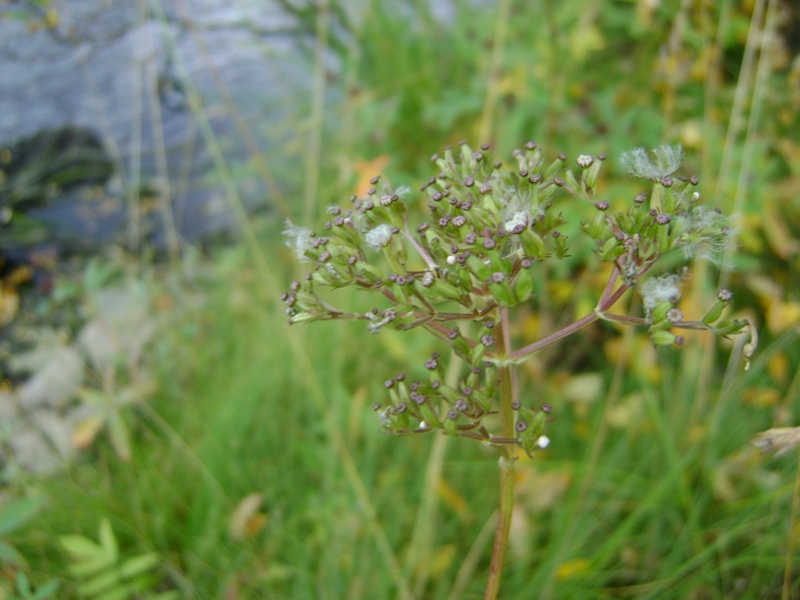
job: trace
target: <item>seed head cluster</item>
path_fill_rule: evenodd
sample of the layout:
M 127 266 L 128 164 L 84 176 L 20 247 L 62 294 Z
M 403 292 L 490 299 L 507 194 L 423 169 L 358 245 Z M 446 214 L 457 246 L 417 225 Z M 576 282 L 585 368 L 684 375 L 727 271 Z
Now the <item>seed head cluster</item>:
M 424 328 L 445 343 L 469 366 L 470 374 L 454 387 L 445 384 L 438 354 L 424 362 L 430 380 L 407 382 L 403 373 L 385 382 L 391 403 L 387 408 L 377 408 L 383 428 L 396 434 L 439 429 L 451 434 L 484 438 L 483 417 L 492 412 L 497 376 L 495 360 L 504 350 L 493 330 L 500 309 L 529 301 L 535 294 L 536 264 L 569 256 L 570 238 L 564 234 L 562 208 L 570 200 L 582 204 L 591 216 L 580 225 L 600 260 L 614 264 L 627 285 L 633 286 L 664 253 L 683 247 L 685 255 L 713 255 L 722 250 L 731 234 L 721 213 L 698 206 L 697 179 L 677 176 L 683 150 L 678 146 L 662 146 L 651 153 L 639 148 L 623 156 L 623 165 L 634 175 L 654 182 L 651 194 L 639 194 L 615 213 L 609 200 L 596 197 L 596 188 L 606 155 L 581 154 L 571 162 L 563 152 L 550 162 L 534 141 L 513 152 L 510 167 L 495 159 L 487 143 L 474 150 L 464 143 L 431 157 L 436 173 L 419 188 L 427 202 L 428 214 L 420 219 L 403 198 L 411 194 L 408 187 L 395 188 L 378 176 L 364 197 L 351 197 L 347 206 L 330 208 L 323 235 L 287 222 L 285 240 L 298 259 L 311 265 L 311 270 L 282 296 L 290 324 L 333 319 L 365 320 L 370 332 Z M 664 329 L 683 319 L 675 305 L 680 298 L 678 275 L 646 280 L 642 288 L 650 330 L 666 340 Z M 382 306 L 365 313 L 348 312 L 330 305 L 317 294 L 319 286 L 334 288 L 353 286 L 375 294 Z M 520 406 L 517 423 L 520 442 L 527 450 L 547 445 L 540 440 L 546 412 Z

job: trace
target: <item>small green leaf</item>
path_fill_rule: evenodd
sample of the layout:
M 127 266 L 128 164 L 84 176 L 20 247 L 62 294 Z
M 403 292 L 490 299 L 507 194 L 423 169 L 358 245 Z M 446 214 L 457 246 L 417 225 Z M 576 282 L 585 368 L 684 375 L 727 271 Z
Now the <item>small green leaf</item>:
M 114 450 L 120 459 L 127 462 L 131 457 L 131 448 L 129 432 L 120 414 L 115 411 L 109 418 L 109 430 L 110 440 Z
M 26 566 L 27 564 L 23 556 L 11 545 L 4 540 L 0 540 L 0 562 L 4 562 L 18 566 Z
M 52 579 L 43 584 L 37 588 L 36 592 L 33 597 L 33 600 L 45 600 L 53 596 L 58 590 L 60 586 L 60 582 L 56 579 Z
M 119 570 L 120 573 L 123 578 L 131 578 L 148 571 L 158 564 L 159 560 L 157 554 L 153 553 L 148 553 L 142 555 L 136 556 L 129 559 L 122 563 Z
M 79 586 L 79 590 L 82 596 L 94 596 L 99 593 L 118 587 L 122 584 L 120 575 L 116 569 L 112 569 L 103 572 L 89 580 L 85 583 Z
M 105 551 L 109 556 L 113 556 L 115 561 L 118 557 L 119 551 L 117 542 L 110 523 L 108 519 L 104 518 L 101 522 L 99 532 L 100 543 Z
M 69 566 L 70 572 L 77 577 L 81 578 L 93 575 L 115 565 L 117 559 L 110 555 L 102 555 L 94 558 L 82 560 L 74 564 Z
M 97 597 L 92 600 L 127 600 L 132 597 L 133 591 L 127 586 L 122 587 L 114 589 L 107 592 L 102 595 Z
M 18 500 L 4 507 L 0 511 L 0 536 L 3 536 L 21 527 L 31 520 L 39 510 L 43 507 L 45 500 L 44 496 L 37 496 Z
M 30 596 L 31 592 L 30 583 L 26 574 L 22 571 L 18 571 L 16 578 L 16 583 L 17 591 L 25 597 Z
M 106 556 L 105 550 L 97 543 L 83 536 L 77 535 L 60 536 L 60 542 L 62 546 L 74 559 L 92 559 Z

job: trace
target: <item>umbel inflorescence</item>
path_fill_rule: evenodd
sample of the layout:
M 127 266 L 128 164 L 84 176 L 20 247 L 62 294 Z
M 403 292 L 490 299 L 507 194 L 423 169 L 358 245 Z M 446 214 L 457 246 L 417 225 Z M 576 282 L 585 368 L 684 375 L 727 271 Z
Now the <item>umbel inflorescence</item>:
M 515 150 L 513 169 L 494 159 L 487 144 L 475 151 L 464 143 L 431 158 L 439 171 L 420 188 L 428 196 L 428 220 L 416 220 L 406 201 L 411 192 L 408 187 L 394 188 L 377 176 L 364 198 L 351 197 L 348 208 L 332 207 L 322 235 L 289 223 L 283 234 L 299 260 L 311 263 L 311 270 L 283 296 L 291 324 L 331 319 L 365 320 L 371 332 L 423 328 L 442 340 L 468 365 L 468 374 L 456 385 L 447 385 L 438 353 L 424 363 L 430 375 L 426 381 L 407 381 L 402 374 L 385 381 L 390 401 L 388 408 L 377 407 L 384 430 L 399 434 L 439 430 L 496 444 L 519 444 L 528 452 L 547 443 L 542 434 L 551 407 L 528 408 L 513 398 L 515 438 L 495 437 L 484 426 L 483 417 L 494 412 L 499 367 L 516 363 L 599 318 L 647 327 L 656 345 L 682 344 L 678 329 L 707 329 L 723 336 L 751 329 L 745 321 L 718 321 L 732 294 L 721 289 L 717 302 L 700 321 L 685 321 L 678 306 L 683 272 L 646 279 L 645 275 L 665 253 L 680 250 L 688 260 L 695 256 L 713 259 L 729 245 L 732 233 L 721 211 L 701 205 L 696 178 L 676 175 L 681 159 L 680 146 L 663 146 L 650 153 L 640 148 L 622 156 L 622 162 L 633 175 L 652 181 L 651 193 L 634 196 L 620 212 L 611 212 L 609 202 L 596 196 L 595 188 L 605 155 L 579 155 L 572 165 L 562 153 L 549 162 L 535 142 L 528 142 L 522 150 Z M 539 262 L 567 257 L 571 240 L 560 231 L 565 223 L 560 207 L 567 201 L 587 202 L 595 215 L 581 226 L 599 260 L 613 264 L 611 277 L 594 311 L 548 337 L 513 351 L 505 328 L 500 326 L 508 308 L 530 300 L 535 295 L 534 272 Z M 365 313 L 343 311 L 320 298 L 316 288 L 354 286 L 380 295 L 382 304 Z M 608 313 L 608 309 L 633 286 L 640 286 L 645 317 L 627 317 Z M 745 346 L 745 359 L 752 353 L 756 340 Z

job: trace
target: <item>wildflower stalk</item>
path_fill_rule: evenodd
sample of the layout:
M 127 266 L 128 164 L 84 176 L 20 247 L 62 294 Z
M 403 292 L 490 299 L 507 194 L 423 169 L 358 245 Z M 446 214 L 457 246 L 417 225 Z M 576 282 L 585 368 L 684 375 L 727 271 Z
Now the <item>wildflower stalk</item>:
M 400 200 L 409 188 L 392 188 L 375 176 L 365 198 L 351 197 L 352 209 L 330 208 L 324 236 L 289 223 L 284 234 L 299 260 L 314 263 L 303 282 L 295 281 L 283 296 L 291 324 L 333 319 L 366 320 L 372 334 L 387 328 L 404 331 L 422 327 L 450 348 L 466 367 L 457 382 L 445 376 L 436 351 L 424 363 L 428 378 L 407 379 L 402 372 L 384 382 L 391 403 L 374 405 L 384 432 L 405 435 L 439 431 L 446 435 L 472 439 L 497 449 L 500 457 L 498 518 L 484 599 L 495 600 L 499 592 L 514 503 L 514 463 L 518 447 L 530 457 L 550 443 L 543 429 L 552 420 L 550 404 L 524 406 L 517 397 L 516 366 L 536 353 L 599 320 L 646 328 L 655 346 L 681 346 L 684 338 L 676 330 L 706 330 L 723 337 L 748 331 L 751 341 L 742 347 L 747 362 L 755 350 L 758 336 L 745 320 L 720 320 L 733 295 L 720 289 L 717 301 L 699 321 L 686 321 L 678 305 L 688 266 L 674 273 L 648 277 L 648 272 L 665 254 L 679 249 L 687 260 L 695 256 L 713 259 L 726 248 L 732 234 L 721 211 L 699 206 L 698 178 L 676 175 L 682 154 L 680 147 L 663 146 L 650 153 L 641 148 L 623 156 L 623 163 L 633 175 L 653 182 L 652 192 L 635 196 L 624 211 L 612 212 L 608 200 L 595 200 L 595 186 L 605 156 L 579 155 L 577 176 L 567 165 L 565 154 L 549 163 L 536 143 L 528 141 L 523 150 L 514 150 L 516 166 L 509 170 L 493 159 L 486 143 L 476 152 L 464 144 L 432 159 L 440 171 L 421 188 L 429 197 L 430 220 L 409 226 L 410 207 Z M 595 256 L 613 267 L 595 309 L 554 333 L 516 350 L 512 349 L 509 309 L 536 298 L 537 264 L 570 256 L 560 204 L 565 197 L 593 206 L 596 212 L 580 227 L 592 242 Z M 340 310 L 318 295 L 316 286 L 336 288 L 352 285 L 377 296 L 387 306 L 363 313 Z M 611 314 L 610 309 L 633 287 L 640 291 L 644 316 Z M 500 427 L 490 432 L 483 418 L 499 414 Z
M 514 503 L 514 446 L 504 446 L 501 450 L 501 456 L 499 460 L 499 497 L 498 516 L 490 566 L 484 596 L 484 600 L 494 600 L 498 595 L 508 542 Z M 517 391 L 514 379 L 514 366 L 510 364 L 499 367 L 499 414 L 501 422 L 501 436 L 512 440 L 515 436 L 515 416 L 513 408 Z M 508 328 L 508 309 L 503 307 L 501 318 L 503 344 L 506 354 L 510 353 L 510 338 Z

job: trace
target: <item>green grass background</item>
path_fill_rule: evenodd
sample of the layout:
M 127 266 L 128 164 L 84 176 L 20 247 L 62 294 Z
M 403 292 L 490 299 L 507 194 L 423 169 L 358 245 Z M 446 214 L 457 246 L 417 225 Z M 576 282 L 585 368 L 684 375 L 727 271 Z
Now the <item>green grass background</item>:
M 796 532 L 797 456 L 763 457 L 746 442 L 764 428 L 798 425 L 800 185 L 800 53 L 791 1 L 457 2 L 444 22 L 422 1 L 342 3 L 291 3 L 307 29 L 307 58 L 316 70 L 311 97 L 298 99 L 296 119 L 279 156 L 261 155 L 261 165 L 292 164 L 277 177 L 284 191 L 270 216 L 242 222 L 242 243 L 207 258 L 201 275 L 171 286 L 178 268 L 155 270 L 167 320 L 147 354 L 159 387 L 153 399 L 126 414 L 134 436 L 132 461 L 122 462 L 103 438 L 58 476 L 41 481 L 18 474 L 9 486 L 14 495 L 45 494 L 48 507 L 12 540 L 29 561 L 32 580 L 63 579 L 62 597 L 77 598 L 57 536 L 79 533 L 95 539 L 100 518 L 108 515 L 125 554 L 153 550 L 161 556 L 164 584 L 193 599 L 397 599 L 405 589 L 418 599 L 481 598 L 491 549 L 491 526 L 497 494 L 496 454 L 468 440 L 385 436 L 369 407 L 382 399 L 382 381 L 400 370 L 414 372 L 437 345 L 421 333 L 369 335 L 359 324 L 326 323 L 288 328 L 278 296 L 301 272 L 280 240 L 283 217 L 319 225 L 326 205 L 345 202 L 361 179 L 383 172 L 395 183 L 418 186 L 432 174 L 429 157 L 447 144 L 492 142 L 497 157 L 509 161 L 512 149 L 534 138 L 549 152 L 609 154 L 602 187 L 614 205 L 639 191 L 615 160 L 628 148 L 680 142 L 686 150 L 685 173 L 701 175 L 701 192 L 709 204 L 739 215 L 740 245 L 732 273 L 701 265 L 689 285 L 686 302 L 710 303 L 721 280 L 736 292 L 735 311 L 757 321 L 763 338 L 751 369 L 743 372 L 735 347 L 692 332 L 683 348 L 653 350 L 640 332 L 598 326 L 521 369 L 525 397 L 554 405 L 550 449 L 519 462 L 517 507 L 501 598 L 800 598 Z M 516 334 L 521 344 L 573 316 L 597 287 L 589 249 L 575 248 L 572 258 L 543 273 L 536 305 L 518 310 Z M 228 527 L 239 502 L 254 491 L 263 495 L 263 518 L 244 539 L 233 540 Z M 219 156 L 219 172 L 235 205 L 235 167 Z M 338 304 L 370 308 L 360 296 L 342 292 Z M 324 66 L 336 56 L 336 71 Z

